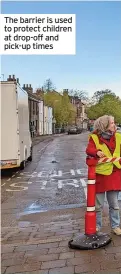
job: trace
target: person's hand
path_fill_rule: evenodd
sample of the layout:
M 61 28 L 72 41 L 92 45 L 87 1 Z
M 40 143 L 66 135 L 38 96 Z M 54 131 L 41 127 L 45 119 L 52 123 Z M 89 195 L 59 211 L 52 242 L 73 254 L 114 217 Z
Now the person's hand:
M 97 154 L 98 157 L 100 158 L 105 157 L 104 153 L 102 151 L 98 151 Z

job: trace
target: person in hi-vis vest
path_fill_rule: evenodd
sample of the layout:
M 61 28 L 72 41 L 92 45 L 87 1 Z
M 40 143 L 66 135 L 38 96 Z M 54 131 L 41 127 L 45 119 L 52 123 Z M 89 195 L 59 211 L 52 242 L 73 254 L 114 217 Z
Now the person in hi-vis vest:
M 97 226 L 96 231 L 100 231 L 102 224 L 102 211 L 104 203 L 105 197 L 106 192 L 107 199 L 109 206 L 109 216 L 111 228 L 113 233 L 121 236 L 120 220 L 120 216 L 118 200 L 119 191 L 121 191 L 121 161 L 113 163 L 106 163 L 100 164 L 96 166 L 96 218 Z M 94 157 L 98 159 L 105 156 L 109 158 L 114 157 L 121 157 L 121 134 L 116 131 L 116 127 L 113 116 L 103 115 L 105 116 L 100 117 L 96 120 L 94 124 L 94 128 L 93 132 L 89 136 L 89 141 L 86 150 L 87 155 Z M 87 165 L 88 163 L 88 156 L 87 158 Z

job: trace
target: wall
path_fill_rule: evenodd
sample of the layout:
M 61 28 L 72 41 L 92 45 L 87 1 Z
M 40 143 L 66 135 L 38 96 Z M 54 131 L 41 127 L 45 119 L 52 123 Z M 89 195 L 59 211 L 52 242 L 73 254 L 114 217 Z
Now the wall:
M 48 107 L 46 106 L 44 106 L 44 135 L 47 135 L 48 133 Z
M 29 111 L 29 120 L 31 135 L 33 137 L 38 135 L 39 133 L 39 100 L 37 100 L 37 99 L 34 93 L 33 94 L 33 89 L 31 85 L 30 83 L 30 85 L 26 84 L 24 84 L 23 87 L 23 89 L 27 91 L 28 95 Z
M 39 134 L 39 104 L 36 100 L 32 99 L 29 95 L 29 117 L 30 129 L 33 125 L 34 131 L 34 133 L 32 130 L 33 134 L 32 132 L 32 137 L 33 137 Z
M 52 134 L 52 119 L 53 117 L 52 112 L 52 108 L 50 107 L 48 107 L 48 133 L 49 135 Z
M 44 127 L 43 129 L 44 125 L 44 108 L 43 101 L 40 101 L 39 104 L 39 135 L 43 135 L 44 131 L 43 133 L 44 129 L 43 131 Z

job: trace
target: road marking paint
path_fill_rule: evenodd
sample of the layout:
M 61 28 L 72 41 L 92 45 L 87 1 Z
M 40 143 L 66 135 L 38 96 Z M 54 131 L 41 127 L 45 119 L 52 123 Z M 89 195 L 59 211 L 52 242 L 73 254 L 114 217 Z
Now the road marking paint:
M 45 149 L 46 149 L 46 148 L 49 144 L 48 142 L 48 144 L 44 146 L 41 150 L 38 151 L 41 152 Z
M 1 186 L 1 187 L 5 185 L 7 183 L 3 183 Z
M 16 184 L 32 184 L 34 182 L 28 181 L 21 181 L 19 182 L 13 183 L 9 186 Z
M 67 179 L 62 179 L 64 180 L 58 180 L 58 188 L 60 189 L 65 185 L 70 185 L 75 187 L 79 187 L 78 180 L 76 179 L 69 179 L 67 182 Z M 71 181 L 73 182 L 68 182 Z
M 46 185 L 47 185 L 47 181 L 44 181 L 42 184 L 42 185 L 41 189 L 45 189 Z
M 38 173 L 37 176 L 38 177 L 48 177 L 48 173 L 47 175 L 46 171 L 42 171 Z M 44 174 L 43 175 L 43 173 L 44 173 Z M 35 177 L 36 177 L 36 176 L 35 175 Z
M 72 168 L 71 171 L 70 169 L 71 175 L 75 176 L 75 172 Z
M 58 174 L 59 175 L 56 175 L 61 177 L 62 175 L 62 171 L 60 170 L 59 169 Z
M 81 175 L 87 172 L 85 171 L 87 170 L 81 169 L 83 170 L 79 169 L 75 170 L 74 169 L 70 169 L 70 171 L 64 171 L 60 170 L 56 171 L 57 170 L 52 171 L 52 170 L 48 172 L 49 171 L 43 170 L 39 172 L 35 171 L 32 173 L 27 172 L 23 173 L 20 173 L 20 175 L 28 177 L 33 177 L 33 178 L 37 177 L 41 178 L 39 177 L 50 177 L 48 178 L 58 177 L 56 178 L 66 176 L 66 177 L 68 176 L 69 178 L 69 175 L 74 176 L 76 176 L 76 172 L 79 175 Z
M 87 187 L 84 187 L 84 191 L 86 199 L 87 201 Z
M 39 183 L 43 186 L 40 187 L 40 189 L 45 189 L 46 185 L 47 185 L 48 181 L 42 181 L 38 180 L 40 181 L 36 181 L 33 183 Z
M 25 181 L 21 182 L 13 183 L 9 186 L 11 187 L 15 188 L 13 187 L 17 188 L 21 188 L 19 189 L 7 189 L 5 190 L 10 192 L 11 191 L 21 191 L 26 190 L 29 188 L 24 186 L 18 185 L 19 184 L 32 184 L 32 182 L 27 181 L 29 182 L 23 182 Z
M 70 175 L 75 176 L 75 170 L 71 169 L 69 170 L 71 171 L 67 171 L 63 172 L 62 170 L 52 172 L 54 173 L 49 176 L 51 177 L 61 177 L 69 174 Z
M 83 187 L 86 199 L 87 201 L 87 184 L 85 180 L 86 179 L 80 179 L 80 181 Z
M 85 180 L 84 179 L 80 179 L 80 181 L 83 187 L 86 187 L 87 185 Z
M 28 189 L 28 187 L 24 187 L 23 189 L 18 189 L 20 190 L 16 189 L 17 190 L 13 189 L 6 189 L 7 192 L 18 192 L 23 191 Z
M 71 169 L 68 171 L 57 170 L 53 170 L 53 169 L 49 171 L 45 170 L 43 170 L 39 172 L 35 171 L 32 173 L 27 172 L 27 171 L 21 173 L 20 174 L 18 170 L 16 173 L 19 173 L 17 179 L 19 179 L 17 183 L 16 181 L 15 183 L 10 185 L 8 189 L 5 191 L 22 191 L 28 189 L 28 187 L 25 187 L 21 185 L 24 184 L 31 184 L 34 182 L 29 182 L 29 180 L 31 181 L 33 177 L 34 178 L 39 179 L 34 183 L 40 183 L 38 184 L 40 188 L 40 189 L 44 189 L 47 187 L 47 183 L 50 182 L 51 185 L 53 183 L 57 185 L 58 189 L 60 189 L 64 187 L 65 186 L 72 186 L 76 188 L 80 187 L 81 184 L 84 189 L 85 195 L 86 197 L 87 189 L 87 178 L 76 178 L 72 177 L 77 175 L 75 174 L 81 175 L 85 173 L 86 173 L 86 169 L 82 168 L 84 169 L 76 169 L 78 170 Z M 25 176 L 25 181 L 26 179 L 28 180 L 27 182 L 21 181 L 23 177 L 18 177 L 21 176 Z M 7 181 L 9 182 L 16 175 L 13 175 L 11 179 L 10 177 Z M 16 189 L 11 190 L 11 188 L 19 188 L 15 190 Z M 44 148 L 49 145 L 47 144 Z M 66 177 L 63 179 L 61 178 Z M 5 184 L 1 185 L 4 186 Z
M 77 174 L 81 175 L 82 173 L 80 169 L 75 170 L 77 171 Z
M 62 189 L 63 185 L 62 180 L 58 180 L 58 189 Z

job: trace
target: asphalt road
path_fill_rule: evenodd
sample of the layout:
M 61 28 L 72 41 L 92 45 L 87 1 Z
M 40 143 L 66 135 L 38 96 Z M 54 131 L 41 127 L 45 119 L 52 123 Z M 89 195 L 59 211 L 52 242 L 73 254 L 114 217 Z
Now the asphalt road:
M 87 140 L 88 133 L 83 133 L 79 135 L 64 135 L 57 138 L 52 141 L 48 141 L 42 142 L 34 146 L 33 155 L 33 161 L 27 164 L 26 168 L 23 172 L 16 170 L 2 173 L 2 179 L 1 183 L 2 187 L 2 224 L 5 226 L 10 226 L 16 224 L 17 219 L 21 216 L 27 214 L 45 211 L 51 209 L 67 207 L 76 207 L 85 205 L 86 199 L 85 198 L 86 191 L 87 171 L 87 167 L 85 163 L 85 151 Z
M 60 137 L 54 138 L 54 140 L 41 142 L 34 147 L 33 161 L 27 165 L 23 172 L 16 170 L 3 173 L 1 182 L 2 188 L 2 192 L 1 196 L 2 200 L 2 216 L 1 220 L 2 226 L 1 236 L 2 246 L 2 265 L 1 274 L 31 274 L 39 274 L 57 274 L 61 273 L 66 274 L 88 273 L 93 274 L 107 273 L 107 269 L 111 273 L 121 273 L 121 248 L 119 239 L 114 235 L 111 245 L 99 250 L 92 250 L 92 253 L 85 251 L 72 250 L 68 248 L 68 241 L 76 235 L 85 231 L 85 217 L 86 195 L 87 167 L 85 163 L 85 152 L 88 136 L 86 132 L 79 135 L 64 135 Z M 110 233 L 110 227 L 108 215 L 108 208 L 105 203 L 103 218 L 103 232 Z

